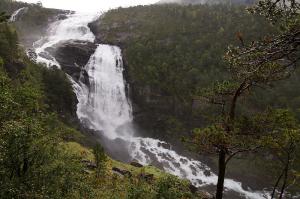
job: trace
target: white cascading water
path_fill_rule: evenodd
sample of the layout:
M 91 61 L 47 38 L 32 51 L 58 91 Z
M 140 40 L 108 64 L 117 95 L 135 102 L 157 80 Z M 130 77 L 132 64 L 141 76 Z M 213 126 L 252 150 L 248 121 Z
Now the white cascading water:
M 80 14 L 74 13 L 76 14 L 69 14 L 65 20 L 59 20 L 53 23 L 49 28 L 46 36 L 42 38 L 38 41 L 33 44 L 33 46 L 37 55 L 37 62 L 46 64 L 48 68 L 49 67 L 55 65 L 59 67 L 59 63 L 55 59 L 47 50 L 47 48 L 53 47 L 61 42 L 71 40 L 79 40 L 83 41 L 94 42 L 95 37 L 88 27 L 88 23 L 96 19 L 98 15 L 92 14 Z
M 11 16 L 9 20 L 10 22 L 14 22 L 17 21 L 18 18 L 21 13 L 27 12 L 28 8 L 29 7 L 24 7 L 22 8 L 21 8 L 15 11 Z
M 157 139 L 137 137 L 134 135 L 134 131 L 130 126 L 133 120 L 131 103 L 126 96 L 126 88 L 123 76 L 123 65 L 121 51 L 119 47 L 99 44 L 93 56 L 92 54 L 89 61 L 85 68 L 89 76 L 90 85 L 88 86 L 80 81 L 76 82 L 71 79 L 79 102 L 77 112 L 78 118 L 92 129 L 102 133 L 108 140 L 121 139 L 128 143 L 129 152 L 132 159 L 146 165 L 156 161 L 160 163 L 165 171 L 183 178 L 189 179 L 193 184 L 199 187 L 207 185 L 215 185 L 217 181 L 217 176 L 211 171 L 209 167 L 199 161 L 194 160 L 180 155 L 171 149 L 163 146 L 168 144 Z M 35 43 L 35 47 L 38 57 L 38 61 L 44 63 L 48 66 L 55 65 L 60 66 L 52 56 L 44 56 L 48 47 L 53 47 L 58 43 L 62 41 L 75 40 L 79 40 L 93 42 L 95 37 L 88 27 L 88 23 L 93 21 L 98 15 L 72 14 L 65 20 L 54 22 L 49 29 L 49 35 Z M 249 199 L 261 199 L 268 198 L 261 192 L 254 192 L 242 188 L 242 184 L 230 179 L 225 179 L 225 186 L 226 190 L 234 191 Z M 208 170 L 211 175 L 206 175 Z
M 129 132 L 128 130 L 122 131 L 120 127 L 132 122 L 132 110 L 129 102 L 126 96 L 123 75 L 123 63 L 120 50 L 118 47 L 106 45 L 99 45 L 87 64 L 85 68 L 89 76 L 89 87 L 80 82 L 80 87 L 76 87 L 78 97 L 79 101 L 77 113 L 78 117 L 83 121 L 86 121 L 93 130 L 102 131 L 107 138 L 114 139 L 121 137 L 125 139 L 131 138 L 133 134 L 133 131 Z

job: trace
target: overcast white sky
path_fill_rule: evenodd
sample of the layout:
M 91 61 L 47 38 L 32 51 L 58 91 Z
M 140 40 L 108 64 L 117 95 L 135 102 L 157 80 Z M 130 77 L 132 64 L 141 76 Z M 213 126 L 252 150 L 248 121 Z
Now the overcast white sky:
M 155 3 L 159 0 L 41 0 L 41 3 L 42 1 L 44 7 L 56 8 L 72 10 L 88 12 L 87 11 L 93 12 L 95 11 L 106 10 L 112 8 L 121 7 L 119 6 L 125 7 L 137 5 L 143 5 Z M 32 3 L 36 3 L 40 0 L 18 0 L 21 1 Z

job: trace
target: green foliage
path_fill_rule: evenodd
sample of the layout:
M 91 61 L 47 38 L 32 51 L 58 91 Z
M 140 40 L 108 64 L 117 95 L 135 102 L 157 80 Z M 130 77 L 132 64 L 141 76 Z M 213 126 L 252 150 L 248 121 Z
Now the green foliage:
M 17 34 L 16 32 L 9 24 L 5 23 L 0 23 L 0 56 L 3 58 L 4 62 L 8 62 L 6 63 L 12 62 L 18 58 L 18 55 L 16 50 L 17 48 Z
M 6 23 L 1 23 L 0 28 L 0 134 L 0 198 L 75 198 L 88 198 L 93 195 L 93 191 L 88 184 L 83 181 L 88 181 L 86 175 L 82 173 L 83 167 L 80 161 L 80 157 L 69 152 L 63 144 L 64 140 L 75 139 L 77 131 L 60 121 L 56 113 L 63 114 L 69 110 L 54 109 L 54 106 L 61 107 L 61 103 L 67 102 L 56 101 L 61 93 L 70 94 L 71 90 L 71 85 L 66 77 L 53 69 L 49 70 L 29 61 L 19 47 L 16 34 L 12 27 Z M 55 74 L 59 77 L 54 78 L 63 87 L 57 90 L 49 83 L 49 77 L 53 78 Z M 48 110 L 51 105 L 52 110 Z M 50 100 L 46 100 L 49 96 Z
M 153 199 L 155 198 L 155 193 L 151 186 L 142 180 L 140 179 L 136 180 L 132 180 L 131 183 L 128 188 L 127 193 L 126 199 L 138 199 L 142 198 Z
M 283 33 L 277 37 L 254 42 L 248 45 L 244 43 L 243 38 L 240 34 L 237 35 L 241 42 L 242 47 L 230 47 L 225 57 L 229 64 L 228 70 L 230 74 L 227 82 L 220 84 L 218 82 L 210 88 L 201 93 L 202 97 L 206 98 L 211 104 L 220 106 L 221 114 L 220 120 L 215 121 L 210 127 L 197 130 L 195 135 L 194 142 L 201 148 L 203 147 L 217 151 L 219 159 L 219 169 L 216 199 L 222 199 L 224 184 L 224 179 L 228 162 L 236 155 L 242 152 L 254 151 L 258 148 L 262 147 L 272 153 L 277 147 L 280 152 L 277 155 L 284 153 L 283 157 L 279 158 L 284 167 L 282 173 L 276 182 L 272 197 L 273 198 L 280 181 L 283 180 L 279 198 L 281 199 L 285 190 L 288 186 L 288 177 L 293 158 L 299 138 L 295 135 L 299 134 L 299 128 L 295 119 L 286 111 L 271 112 L 268 116 L 249 118 L 244 114 L 237 114 L 240 107 L 238 105 L 242 97 L 253 94 L 252 90 L 258 87 L 265 88 L 280 80 L 287 79 L 291 74 L 293 69 L 298 66 L 299 54 L 299 31 L 293 22 L 291 27 L 288 23 L 284 23 L 285 28 Z M 264 9 L 268 14 L 268 18 L 279 18 L 284 16 L 286 20 L 296 22 L 298 18 L 300 8 L 296 2 L 288 5 L 283 0 L 283 8 L 279 0 L 274 2 L 267 0 L 265 1 L 260 1 L 258 5 L 254 10 L 258 10 L 261 14 Z M 272 123 L 272 118 L 276 121 Z
M 131 181 L 131 183 L 128 188 L 127 198 L 130 199 L 138 199 L 142 198 L 157 199 L 175 199 L 173 198 L 182 199 L 188 199 L 197 198 L 197 196 L 193 195 L 190 191 L 189 187 L 189 183 L 185 181 L 183 181 L 174 176 L 169 175 L 165 175 L 165 176 L 160 178 L 151 186 L 141 179 Z
M 75 116 L 76 114 L 76 108 L 77 100 L 76 96 L 73 91 L 73 89 L 71 83 L 68 79 L 64 72 L 59 69 L 55 67 L 53 67 L 49 69 L 43 69 L 42 74 L 43 82 L 46 93 L 45 94 L 45 98 L 46 102 L 49 106 L 50 111 L 55 111 L 60 114 L 62 115 L 66 114 L 69 116 Z
M 185 183 L 180 180 L 176 177 L 172 176 L 168 176 L 158 180 L 158 181 L 155 188 L 157 193 L 155 198 L 158 199 L 172 199 L 176 198 L 180 199 L 187 198 L 193 198 L 193 196 L 190 192 L 189 188 L 188 187 L 188 183 Z
M 0 23 L 4 22 L 8 22 L 7 21 L 10 17 L 5 14 L 7 13 L 3 12 L 0 12 Z
M 94 147 L 93 152 L 95 158 L 95 162 L 97 167 L 96 172 L 97 177 L 102 177 L 106 174 L 107 170 L 107 157 L 102 146 L 99 144 L 98 144 Z

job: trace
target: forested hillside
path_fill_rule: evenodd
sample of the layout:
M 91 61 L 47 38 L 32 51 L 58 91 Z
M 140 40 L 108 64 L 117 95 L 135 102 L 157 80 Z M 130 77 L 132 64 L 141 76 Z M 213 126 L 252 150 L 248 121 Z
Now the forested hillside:
M 252 4 L 256 1 L 254 0 L 161 0 L 156 4 L 166 4 L 173 3 L 185 5 L 189 5 L 206 4 Z

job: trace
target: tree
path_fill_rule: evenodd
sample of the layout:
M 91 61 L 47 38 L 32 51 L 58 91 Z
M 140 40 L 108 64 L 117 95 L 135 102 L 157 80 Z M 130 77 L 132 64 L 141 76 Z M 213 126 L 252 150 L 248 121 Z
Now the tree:
M 97 167 L 96 172 L 96 176 L 99 177 L 104 176 L 106 171 L 107 163 L 107 157 L 102 146 L 99 144 L 98 144 L 94 147 L 93 151 L 95 158 L 96 165 Z
M 237 127 L 242 117 L 237 114 L 238 110 L 238 103 L 241 98 L 246 96 L 250 96 L 255 88 L 264 88 L 269 87 L 273 83 L 288 78 L 296 67 L 299 60 L 300 29 L 299 31 L 299 4 L 293 0 L 287 1 L 275 0 L 277 1 L 268 0 L 264 0 L 259 2 L 255 8 L 249 10 L 265 16 L 273 22 L 280 23 L 282 31 L 277 36 L 267 37 L 261 41 L 252 42 L 250 45 L 246 45 L 242 41 L 242 46 L 238 47 L 230 47 L 225 57 L 229 65 L 228 69 L 230 76 L 228 80 L 221 82 L 217 82 L 210 88 L 202 90 L 199 94 L 209 103 L 220 106 L 220 117 L 215 120 L 214 124 L 204 129 L 196 129 L 195 140 L 199 146 L 213 152 L 217 151 L 219 160 L 218 163 L 219 167 L 216 198 L 221 199 L 223 195 L 225 174 L 228 163 L 234 156 L 242 152 L 252 151 L 262 146 L 260 142 L 264 136 L 256 131 L 243 131 Z M 239 39 L 243 41 L 240 35 Z
M 295 167 L 295 161 L 299 156 L 297 152 L 300 142 L 300 128 L 299 121 L 296 120 L 294 115 L 290 111 L 282 109 L 277 110 L 269 110 L 260 117 L 258 117 L 256 123 L 261 126 L 257 128 L 263 127 L 268 130 L 261 142 L 264 147 L 268 152 L 274 156 L 273 160 L 275 160 L 274 164 L 270 164 L 278 169 L 278 177 L 276 180 L 271 196 L 272 199 L 276 198 L 282 199 L 287 188 L 295 183 L 297 179 L 297 173 Z M 278 197 L 276 195 L 276 193 L 280 193 Z M 260 124 L 264 123 L 264 125 Z
M 0 15 L 0 23 L 7 22 L 7 20 L 11 17 L 7 15 L 6 14 L 5 12 L 1 12 Z

